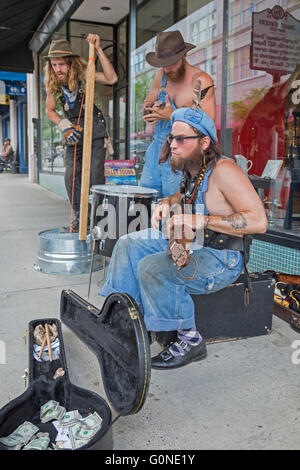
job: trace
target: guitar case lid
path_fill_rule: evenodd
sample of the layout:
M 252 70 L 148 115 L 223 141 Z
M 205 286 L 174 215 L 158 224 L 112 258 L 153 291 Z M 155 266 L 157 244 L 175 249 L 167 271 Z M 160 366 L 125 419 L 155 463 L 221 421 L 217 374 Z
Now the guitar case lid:
M 89 303 L 71 290 L 63 290 L 61 296 L 60 316 L 63 323 L 67 325 L 95 354 L 98 360 L 105 391 L 108 399 L 116 412 L 123 416 L 137 413 L 142 407 L 145 401 L 150 383 L 151 369 L 151 359 L 148 335 L 142 316 L 135 301 L 126 293 L 114 293 L 107 297 L 101 310 Z

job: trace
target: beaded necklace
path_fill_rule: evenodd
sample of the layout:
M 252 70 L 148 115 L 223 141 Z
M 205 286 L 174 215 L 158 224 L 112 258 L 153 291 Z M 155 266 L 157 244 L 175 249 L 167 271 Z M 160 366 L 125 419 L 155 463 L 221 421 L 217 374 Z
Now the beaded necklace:
M 205 176 L 206 168 L 205 164 L 199 171 L 197 175 L 191 180 L 192 183 L 195 182 L 192 192 L 190 193 L 188 186 L 189 179 L 185 173 L 184 177 L 182 184 L 181 182 L 180 189 L 182 202 L 185 204 L 192 204 L 196 196 L 198 188 Z

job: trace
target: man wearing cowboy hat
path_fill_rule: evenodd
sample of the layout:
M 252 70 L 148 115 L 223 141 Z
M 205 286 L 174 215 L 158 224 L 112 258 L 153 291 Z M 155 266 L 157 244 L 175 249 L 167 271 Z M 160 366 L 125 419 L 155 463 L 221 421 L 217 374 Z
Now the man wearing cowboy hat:
M 140 185 L 158 190 L 160 197 L 165 197 L 177 191 L 181 175 L 172 173 L 170 163 L 158 164 L 159 154 L 165 141 L 166 135 L 171 131 L 170 116 L 175 109 L 188 106 L 193 106 L 195 98 L 195 89 L 198 96 L 201 109 L 205 112 L 215 121 L 216 106 L 213 80 L 208 74 L 196 67 L 190 65 L 186 59 L 187 52 L 196 46 L 185 42 L 180 31 L 159 32 L 157 38 L 155 52 L 151 52 L 146 55 L 146 60 L 150 65 L 160 68 L 156 74 L 152 86 L 143 104 L 144 118 L 145 122 L 155 126 L 155 129 L 152 142 L 147 150 Z M 163 106 L 159 107 L 162 102 Z
M 45 67 L 45 84 L 47 93 L 46 104 L 46 115 L 60 129 L 63 134 L 66 145 L 65 170 L 65 184 L 69 199 L 73 207 L 75 217 L 70 227 L 63 227 L 62 231 L 78 232 L 79 227 L 81 177 L 83 142 L 82 135 L 84 120 L 84 82 L 87 63 L 73 52 L 67 40 L 55 40 L 51 43 L 48 55 L 45 57 L 47 61 Z M 104 162 L 105 158 L 104 139 L 107 135 L 105 120 L 100 109 L 94 106 L 93 123 L 92 155 L 91 160 L 90 186 L 104 183 Z M 99 35 L 89 34 L 85 40 L 94 45 L 103 70 L 95 73 L 95 82 L 112 85 L 117 82 L 117 76 L 112 65 L 101 48 Z M 64 118 L 56 112 L 56 108 L 58 99 L 61 103 L 65 114 Z

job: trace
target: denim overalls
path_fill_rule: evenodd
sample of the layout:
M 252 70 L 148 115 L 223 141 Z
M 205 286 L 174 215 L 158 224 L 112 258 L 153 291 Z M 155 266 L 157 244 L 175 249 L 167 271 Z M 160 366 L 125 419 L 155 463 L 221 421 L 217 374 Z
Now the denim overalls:
M 195 270 L 195 263 L 191 259 L 188 265 L 180 271 L 167 253 L 168 241 L 159 230 L 148 229 L 123 236 L 117 241 L 111 258 L 106 281 L 99 293 L 105 297 L 114 292 L 125 292 L 131 295 L 137 302 L 144 315 L 144 319 L 147 330 L 152 331 L 169 331 L 173 330 L 195 328 L 194 305 L 190 294 L 208 294 L 222 289 L 237 279 L 243 270 L 243 256 L 240 251 L 226 250 L 219 250 L 194 244 L 192 256 L 197 260 L 197 271 L 193 280 L 185 280 L 180 273 L 187 277 L 192 277 Z M 208 215 L 208 211 L 205 202 L 205 195 L 208 185 L 208 178 L 212 170 L 206 172 L 204 180 L 199 186 L 195 202 L 196 209 L 201 204 L 201 212 Z
M 156 122 L 153 139 L 145 155 L 145 163 L 142 171 L 141 180 L 141 186 L 147 187 L 155 189 L 159 192 L 158 196 L 159 198 L 168 196 L 174 194 L 178 191 L 181 177 L 181 172 L 177 174 L 172 172 L 170 162 L 168 161 L 160 165 L 158 164 L 160 152 L 165 142 L 167 134 L 171 132 L 172 126 L 170 121 L 164 120 Z M 165 89 L 167 81 L 165 75 L 162 74 L 161 88 L 158 96 L 158 100 L 165 103 L 166 92 Z M 176 107 L 169 97 L 174 111 Z

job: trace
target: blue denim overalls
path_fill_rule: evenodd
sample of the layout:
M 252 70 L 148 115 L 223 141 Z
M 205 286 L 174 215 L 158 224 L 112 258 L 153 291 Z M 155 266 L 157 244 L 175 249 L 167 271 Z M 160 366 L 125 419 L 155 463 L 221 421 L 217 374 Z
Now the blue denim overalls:
M 158 164 L 160 152 L 165 142 L 167 134 L 171 132 L 172 126 L 170 121 L 164 120 L 156 123 L 153 139 L 145 155 L 145 163 L 142 171 L 141 180 L 141 186 L 147 187 L 155 189 L 159 192 L 158 196 L 159 198 L 168 196 L 174 194 L 178 191 L 181 177 L 181 172 L 177 174 L 172 172 L 170 162 L 168 161 L 160 165 Z M 166 95 L 165 89 L 167 81 L 165 75 L 162 74 L 161 88 L 158 96 L 158 100 L 165 103 Z M 174 111 L 176 107 L 169 97 Z
M 152 331 L 166 331 L 195 328 L 194 305 L 190 294 L 208 294 L 222 289 L 237 279 L 243 270 L 243 256 L 240 251 L 226 250 L 219 250 L 194 244 L 192 256 L 197 260 L 197 269 L 195 277 L 191 280 L 184 279 L 180 273 L 187 277 L 192 277 L 195 270 L 195 265 L 192 259 L 186 267 L 179 271 L 167 253 L 168 241 L 159 230 L 147 229 L 123 236 L 117 241 L 111 258 L 106 281 L 99 293 L 105 297 L 114 292 L 125 292 L 129 294 L 135 299 L 144 315 L 144 319 L 147 330 Z M 208 185 L 208 178 L 212 170 L 208 170 L 199 187 L 195 201 L 195 208 L 201 207 L 201 212 L 208 215 L 208 211 L 205 202 L 205 195 Z

